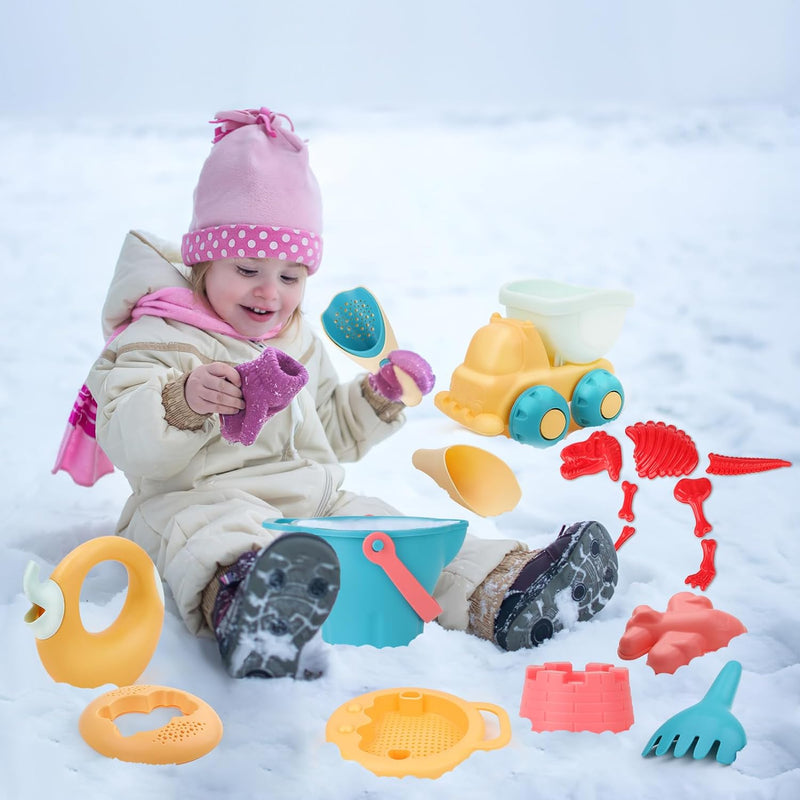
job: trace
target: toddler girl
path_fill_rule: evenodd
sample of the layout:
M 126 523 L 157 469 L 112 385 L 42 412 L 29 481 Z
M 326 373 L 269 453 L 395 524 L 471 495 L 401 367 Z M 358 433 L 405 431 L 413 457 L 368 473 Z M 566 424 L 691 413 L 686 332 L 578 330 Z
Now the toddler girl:
M 378 372 L 340 384 L 322 344 L 299 312 L 306 282 L 319 268 L 322 252 L 321 194 L 308 162 L 308 151 L 287 117 L 262 109 L 218 113 L 215 139 L 194 191 L 194 215 L 180 250 L 142 231 L 127 234 L 103 310 L 104 332 L 110 339 L 86 382 L 97 404 L 96 438 L 109 460 L 124 471 L 133 490 L 116 529 L 146 549 L 173 593 L 180 613 L 190 631 L 215 635 L 224 664 L 232 675 L 312 678 L 319 674 L 307 648 L 332 608 L 339 587 L 339 565 L 333 549 L 320 538 L 300 532 L 276 536 L 261 525 L 267 518 L 399 514 L 383 500 L 342 491 L 343 462 L 357 460 L 404 424 L 398 368 L 411 377 L 424 395 L 434 387 L 429 364 L 414 352 L 394 351 Z M 443 609 L 440 625 L 468 631 L 510 650 L 539 644 L 562 626 L 555 596 L 566 588 L 578 606 L 578 619 L 587 619 L 605 606 L 617 582 L 615 550 L 603 526 L 589 521 L 564 529 L 547 549 L 535 553 L 519 542 L 467 538 L 462 549 L 443 573 L 433 593 Z

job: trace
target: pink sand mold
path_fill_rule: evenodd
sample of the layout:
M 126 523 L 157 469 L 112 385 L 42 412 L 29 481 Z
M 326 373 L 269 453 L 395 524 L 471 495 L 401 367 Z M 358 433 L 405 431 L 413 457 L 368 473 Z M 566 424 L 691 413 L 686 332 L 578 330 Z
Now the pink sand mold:
M 693 441 L 684 431 L 663 422 L 648 421 L 635 423 L 625 429 L 625 434 L 635 443 L 634 458 L 638 477 L 647 478 L 686 475 L 690 474 L 698 464 L 699 456 Z
M 632 507 L 633 498 L 638 489 L 637 485 L 624 480 L 621 485 L 623 490 L 624 496 L 623 504 L 618 513 L 618 517 L 632 523 L 635 517 Z
M 634 720 L 628 670 L 611 664 L 588 663 L 584 671 L 574 671 L 570 662 L 549 662 L 542 665 L 527 666 L 519 715 L 530 720 L 534 731 L 541 732 L 558 730 L 599 732 L 608 731 L 616 733 L 630 728 Z
M 716 576 L 716 571 L 714 560 L 717 545 L 717 541 L 713 539 L 705 539 L 701 541 L 703 556 L 699 570 L 695 573 L 688 576 L 685 580 L 685 584 L 705 591 Z
M 617 540 L 614 545 L 615 550 L 619 550 L 622 545 L 626 542 L 636 533 L 636 529 L 633 526 L 627 525 L 622 527 L 623 528 Z
M 709 465 L 705 471 L 710 474 L 721 475 L 734 475 L 749 474 L 793 466 L 792 462 L 774 458 L 742 457 L 726 456 L 713 453 L 708 453 Z
M 561 456 L 563 463 L 560 472 L 565 479 L 571 480 L 581 476 L 599 473 L 605 470 L 613 481 L 618 480 L 622 464 L 622 453 L 619 441 L 603 431 L 595 431 L 586 440 L 569 445 L 562 449 Z
M 687 592 L 679 592 L 669 600 L 666 611 L 661 613 L 644 604 L 635 608 L 618 645 L 618 656 L 624 660 L 635 660 L 648 653 L 647 664 L 657 673 L 674 673 L 678 668 L 687 664 L 694 658 L 719 649 L 727 645 L 731 639 L 747 631 L 743 624 L 734 616 L 713 608 L 711 601 L 707 597 Z
M 705 517 L 703 509 L 703 503 L 711 495 L 712 485 L 708 478 L 701 477 L 696 479 L 685 478 L 677 482 L 673 492 L 674 496 L 679 502 L 688 504 L 692 509 L 695 519 L 695 525 L 694 532 L 696 536 L 701 537 L 712 530 L 712 526 Z

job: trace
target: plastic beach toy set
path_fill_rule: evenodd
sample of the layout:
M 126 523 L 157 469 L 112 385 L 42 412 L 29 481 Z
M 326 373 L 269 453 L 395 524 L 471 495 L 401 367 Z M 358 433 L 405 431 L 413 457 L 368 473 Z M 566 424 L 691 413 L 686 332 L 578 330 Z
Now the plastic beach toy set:
M 24 590 L 32 605 L 25 619 L 45 668 L 54 680 L 88 688 L 110 683 L 121 687 L 94 699 L 79 718 L 79 731 L 87 743 L 103 756 L 148 763 L 184 763 L 209 753 L 222 738 L 222 720 L 202 699 L 170 687 L 135 684 L 155 650 L 163 623 L 164 605 L 160 579 L 146 552 L 128 540 L 112 536 L 91 540 L 70 553 L 43 583 L 33 562 L 25 573 Z M 605 355 L 618 336 L 634 296 L 624 290 L 599 290 L 534 279 L 505 284 L 499 294 L 507 316 L 496 313 L 475 333 L 447 388 L 434 397 L 435 406 L 460 426 L 487 437 L 503 435 L 524 445 L 551 447 L 586 428 L 596 428 L 620 417 L 626 400 L 622 384 Z M 325 539 L 336 551 L 341 567 L 341 586 L 334 608 L 322 628 L 323 638 L 332 645 L 405 647 L 442 611 L 432 594 L 442 569 L 458 554 L 468 529 L 466 520 L 416 517 L 337 517 L 266 520 L 265 527 L 279 532 L 304 531 Z M 479 750 L 493 750 L 509 744 L 512 732 L 507 711 L 493 703 L 470 701 L 431 688 L 394 686 L 347 699 L 328 719 L 325 739 L 337 745 L 342 755 L 380 776 L 436 778 Z M 626 667 L 590 662 L 581 670 L 564 661 L 528 666 L 522 687 L 519 716 L 530 721 L 532 733 L 559 730 L 622 733 L 634 725 L 634 709 Z M 670 598 L 663 612 L 643 605 L 634 609 L 616 650 L 622 660 L 646 659 L 654 673 L 671 673 L 747 631 L 739 620 L 714 606 L 707 597 L 684 591 Z M 712 489 L 709 477 L 689 477 L 701 461 L 690 435 L 664 422 L 648 421 L 627 426 L 626 435 L 635 443 L 633 458 L 639 479 L 677 478 L 673 497 L 691 508 L 704 556 L 699 571 L 684 582 L 705 592 L 713 578 L 716 541 L 705 537 L 713 528 L 702 507 Z M 645 744 L 642 755 L 708 756 L 729 765 L 746 742 L 745 731 L 730 711 L 743 667 L 732 660 L 725 665 L 703 699 L 666 720 Z M 432 478 L 454 502 L 480 516 L 496 516 L 514 509 L 523 494 L 511 468 L 491 452 L 468 444 L 416 450 L 411 464 Z M 369 291 L 360 287 L 336 296 L 321 319 L 332 342 L 365 369 L 375 372 L 398 343 L 381 305 Z M 81 623 L 78 605 L 82 583 L 91 568 L 105 559 L 120 561 L 128 571 L 129 586 L 124 607 L 115 622 L 102 633 L 87 633 Z M 622 474 L 622 443 L 604 431 L 594 430 L 588 437 L 563 446 L 561 474 L 567 480 L 606 473 L 614 486 Z M 121 714 L 177 706 L 183 714 L 159 729 L 123 738 L 113 721 Z M 792 466 L 784 460 L 710 454 L 706 473 L 713 476 L 737 475 Z M 632 524 L 638 484 L 623 480 L 619 519 Z M 422 400 L 414 381 L 397 366 L 393 368 L 407 406 Z M 625 524 L 615 546 L 618 551 L 636 532 Z M 487 736 L 483 712 L 496 717 L 498 732 Z

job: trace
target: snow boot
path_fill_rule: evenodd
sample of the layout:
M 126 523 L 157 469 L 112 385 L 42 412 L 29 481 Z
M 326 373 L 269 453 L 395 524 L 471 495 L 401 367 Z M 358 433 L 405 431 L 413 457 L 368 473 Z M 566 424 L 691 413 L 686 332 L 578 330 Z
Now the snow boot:
M 262 677 L 267 678 L 292 677 L 309 680 L 320 677 L 321 671 L 304 651 L 312 640 L 319 641 L 318 632 L 332 609 L 341 583 L 339 561 L 333 548 L 321 538 L 305 532 L 293 532 L 281 536 L 263 550 L 246 552 L 219 578 L 220 586 L 212 616 L 220 653 L 227 671 L 234 677 Z
M 564 627 L 559 606 L 563 599 L 559 596 L 564 590 L 577 606 L 577 620 L 582 621 L 590 619 L 602 609 L 613 595 L 618 578 L 618 563 L 613 541 L 604 526 L 594 520 L 575 524 L 563 529 L 549 546 L 535 554 L 522 568 L 506 591 L 494 622 L 494 639 L 501 648 L 508 651 L 538 646 Z

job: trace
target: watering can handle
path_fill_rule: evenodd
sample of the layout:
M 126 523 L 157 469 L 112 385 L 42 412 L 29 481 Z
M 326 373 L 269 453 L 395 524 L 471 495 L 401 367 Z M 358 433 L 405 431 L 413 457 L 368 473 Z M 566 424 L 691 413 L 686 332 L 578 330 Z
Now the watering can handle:
M 497 736 L 491 739 L 483 740 L 475 745 L 476 749 L 490 750 L 497 749 L 506 745 L 511 740 L 511 729 L 508 715 L 505 710 L 498 706 L 490 703 L 480 702 L 474 702 L 470 704 L 477 710 L 490 713 L 497 717 L 500 726 L 500 730 Z
M 385 533 L 375 531 L 364 538 L 362 545 L 362 551 L 367 559 L 381 567 L 403 597 L 423 621 L 429 622 L 436 618 L 443 610 L 438 603 L 424 588 L 396 554 L 394 543 L 390 536 Z M 382 545 L 377 549 L 373 549 L 376 543 Z

